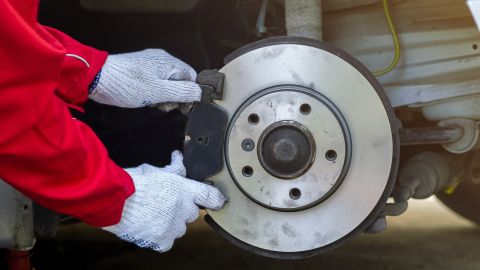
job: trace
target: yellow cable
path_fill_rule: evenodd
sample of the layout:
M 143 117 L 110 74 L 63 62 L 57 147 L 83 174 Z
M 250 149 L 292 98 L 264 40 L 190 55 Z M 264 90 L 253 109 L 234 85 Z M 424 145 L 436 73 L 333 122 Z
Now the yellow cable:
M 397 33 L 391 16 L 388 4 L 388 0 L 383 0 L 383 7 L 384 11 L 393 40 L 395 53 L 394 52 L 394 57 L 390 65 L 383 69 L 376 71 L 372 72 L 373 75 L 378 77 L 386 74 L 392 71 L 397 65 L 399 61 L 400 57 L 400 46 Z

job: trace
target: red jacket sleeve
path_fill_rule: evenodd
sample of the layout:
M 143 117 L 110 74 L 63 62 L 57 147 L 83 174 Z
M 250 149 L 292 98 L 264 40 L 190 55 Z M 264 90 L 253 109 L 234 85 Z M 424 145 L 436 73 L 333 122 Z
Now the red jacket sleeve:
M 53 210 L 76 217 L 94 226 L 107 226 L 119 222 L 125 201 L 134 191 L 134 186 L 129 175 L 109 159 L 107 151 L 91 129 L 79 121 L 73 119 L 68 110 L 69 103 L 79 106 L 87 99 L 87 86 L 103 64 L 106 54 L 78 43 L 57 31 L 40 26 L 36 21 L 37 1 L 32 0 L 14 1 L 0 0 L 0 177 L 38 203 Z M 70 53 L 83 58 L 65 56 Z

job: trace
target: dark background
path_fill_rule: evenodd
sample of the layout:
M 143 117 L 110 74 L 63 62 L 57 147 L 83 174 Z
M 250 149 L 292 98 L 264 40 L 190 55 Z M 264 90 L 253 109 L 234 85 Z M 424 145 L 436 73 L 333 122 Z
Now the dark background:
M 204 0 L 199 2 L 195 9 L 187 13 L 116 13 L 94 12 L 82 9 L 77 1 L 53 0 L 41 1 L 39 20 L 42 24 L 59 29 L 85 44 L 112 53 L 130 52 L 147 48 L 162 48 L 191 65 L 198 71 L 205 69 L 221 68 L 223 59 L 226 55 L 239 47 L 256 39 L 255 27 L 256 19 L 261 1 Z M 85 115 L 73 112 L 74 116 L 84 121 L 92 127 L 107 147 L 113 160 L 123 167 L 131 167 L 147 162 L 161 167 L 170 162 L 170 153 L 176 149 L 181 149 L 186 118 L 179 111 L 166 114 L 154 108 L 128 109 L 120 109 L 88 102 Z M 273 7 L 270 11 L 267 23 L 275 25 L 276 31 L 283 31 L 281 8 Z

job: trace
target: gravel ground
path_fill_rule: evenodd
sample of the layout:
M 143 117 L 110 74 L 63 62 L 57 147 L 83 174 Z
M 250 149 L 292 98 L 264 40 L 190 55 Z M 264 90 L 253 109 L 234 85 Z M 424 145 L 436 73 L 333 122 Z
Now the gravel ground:
M 416 201 L 412 203 L 408 212 L 403 216 L 389 219 L 389 228 L 386 232 L 374 235 L 363 235 L 341 247 L 328 253 L 304 260 L 292 261 L 270 259 L 251 254 L 233 246 L 217 235 L 208 227 L 202 219 L 191 225 L 186 236 L 176 242 L 173 250 L 165 254 L 159 254 L 147 250 L 139 249 L 118 240 L 103 231 L 80 224 L 64 226 L 60 229 L 56 238 L 41 240 L 37 243 L 33 259 L 36 270 L 51 269 L 113 269 L 117 270 L 128 269 L 195 269 L 199 270 L 208 269 L 263 269 L 343 269 L 410 269 L 460 270 L 480 269 L 480 228 L 452 213 L 435 199 Z

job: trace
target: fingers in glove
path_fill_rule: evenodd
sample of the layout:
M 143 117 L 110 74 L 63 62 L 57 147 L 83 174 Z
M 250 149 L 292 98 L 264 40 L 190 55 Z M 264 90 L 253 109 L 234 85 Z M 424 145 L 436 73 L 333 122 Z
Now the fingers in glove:
M 158 89 L 163 91 L 163 94 L 158 96 L 158 100 L 151 100 L 152 104 L 157 103 L 173 102 L 180 103 L 186 103 L 200 101 L 201 97 L 202 91 L 199 85 L 195 82 L 182 80 L 182 81 L 163 80 L 159 80 L 154 83 L 158 85 Z
M 183 103 L 176 103 L 169 102 L 165 103 L 160 103 L 153 106 L 155 107 L 161 111 L 167 113 L 177 109 L 183 114 L 186 115 L 191 111 L 194 105 L 194 103 L 193 102 Z
M 176 150 L 172 152 L 171 157 L 171 164 L 164 167 L 162 170 L 171 173 L 184 177 L 186 177 L 186 169 L 183 163 L 183 155 L 180 151 Z
M 140 55 L 141 58 L 145 58 L 147 61 L 145 62 L 157 62 L 157 66 L 168 65 L 169 67 L 169 72 L 166 74 L 160 73 L 160 77 L 165 77 L 170 80 L 180 80 L 195 81 L 197 74 L 195 70 L 183 61 L 173 56 L 165 50 L 159 49 L 145 49 Z
M 146 163 L 139 166 L 135 168 L 126 169 L 127 172 L 137 174 L 139 173 L 144 175 L 149 174 L 158 173 L 158 170 L 162 170 L 162 171 L 178 175 L 184 177 L 186 176 L 186 169 L 183 163 L 183 156 L 181 152 L 177 150 L 173 152 L 172 151 L 171 160 L 171 164 L 166 166 L 162 168 L 159 168 Z
M 186 221 L 187 223 L 191 223 L 193 222 L 199 217 L 200 211 L 199 207 L 197 205 L 193 205 L 189 210 L 188 212 L 188 216 Z
M 194 69 L 189 66 L 185 64 L 184 65 L 178 66 L 178 67 L 171 70 L 167 76 L 168 80 L 185 81 L 195 81 L 197 75 Z
M 190 189 L 194 196 L 194 201 L 197 205 L 202 206 L 208 209 L 217 210 L 221 209 L 223 207 L 227 200 L 225 197 L 216 187 L 198 182 L 193 180 L 189 180 Z
M 178 103 L 174 103 L 169 102 L 165 103 L 162 103 L 154 105 L 155 107 L 163 112 L 167 113 L 179 108 L 180 105 Z
M 186 234 L 187 228 L 186 223 L 179 220 L 178 221 L 175 226 L 170 228 L 170 230 L 166 232 L 162 235 L 158 235 L 155 241 L 156 245 L 160 247 L 161 252 L 165 252 L 170 250 L 174 244 L 175 239 L 176 239 L 180 238 Z
M 161 249 L 156 251 L 162 252 L 166 252 L 170 250 L 173 246 L 174 242 L 174 239 L 170 239 L 161 243 L 163 244 L 158 248 Z
M 180 238 L 186 234 L 187 228 L 186 224 L 188 223 L 185 223 L 181 225 L 179 229 L 179 233 L 176 237 L 176 239 Z

